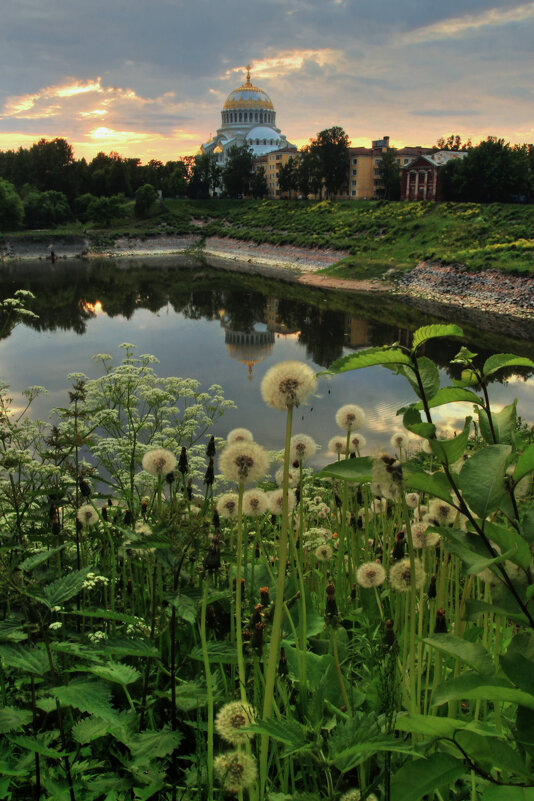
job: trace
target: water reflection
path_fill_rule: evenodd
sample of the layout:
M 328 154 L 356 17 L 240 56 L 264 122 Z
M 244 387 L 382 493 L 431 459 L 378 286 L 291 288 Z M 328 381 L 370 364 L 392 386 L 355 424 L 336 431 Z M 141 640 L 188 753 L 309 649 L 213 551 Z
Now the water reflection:
M 260 424 L 266 446 L 279 447 L 278 435 L 271 427 L 279 424 L 277 416 L 265 408 L 258 416 L 259 382 L 267 367 L 284 358 L 306 359 L 318 370 L 353 349 L 396 342 L 409 345 L 413 329 L 436 320 L 404 306 L 393 299 L 335 295 L 242 274 L 235 274 L 188 262 L 179 267 L 174 259 L 171 265 L 159 266 L 160 262 L 117 264 L 106 262 L 10 265 L 0 271 L 0 298 L 10 297 L 19 288 L 31 290 L 36 296 L 30 307 L 39 317 L 18 328 L 0 344 L 0 369 L 2 377 L 18 392 L 29 384 L 42 384 L 52 390 L 45 412 L 53 406 L 65 403 L 67 373 L 77 371 L 97 375 L 89 357 L 96 352 L 111 352 L 117 362 L 119 342 L 135 342 L 140 353 L 153 352 L 161 361 L 159 372 L 164 375 L 177 374 L 198 378 L 204 384 L 221 383 L 227 395 L 237 401 L 240 409 L 221 423 L 221 434 L 234 424 L 256 429 Z M 325 439 L 324 414 L 333 416 L 338 405 L 351 401 L 364 405 L 369 413 L 369 444 L 382 444 L 392 427 L 400 427 L 394 411 L 412 397 L 405 380 L 385 370 L 376 369 L 340 376 L 323 388 L 319 416 L 312 405 L 300 411 L 302 430 Z M 528 370 L 515 370 L 498 377 L 500 384 L 508 379 L 517 380 L 513 393 L 496 384 L 492 398 L 500 405 L 520 396 L 520 413 L 534 419 L 534 387 Z M 498 333 L 469 331 L 469 347 L 479 353 L 481 361 L 497 349 L 531 356 L 532 346 L 529 341 L 505 339 Z M 458 350 L 458 342 L 437 340 L 428 344 L 427 352 L 446 372 L 452 372 L 449 362 Z M 459 419 L 471 409 L 456 409 Z

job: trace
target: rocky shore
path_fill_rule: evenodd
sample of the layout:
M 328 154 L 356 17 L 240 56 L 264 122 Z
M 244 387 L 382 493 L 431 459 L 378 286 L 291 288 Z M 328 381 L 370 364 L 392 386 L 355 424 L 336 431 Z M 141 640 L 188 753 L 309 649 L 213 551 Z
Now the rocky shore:
M 186 253 L 201 255 L 214 265 L 222 268 L 256 272 L 327 290 L 377 294 L 384 293 L 400 296 L 412 305 L 450 317 L 478 319 L 503 317 L 517 322 L 518 333 L 525 338 L 534 338 L 534 275 L 521 276 L 494 270 L 471 274 L 459 265 L 422 262 L 399 278 L 386 274 L 383 278 L 362 281 L 345 280 L 322 274 L 321 270 L 336 263 L 348 254 L 338 250 L 312 249 L 283 245 L 270 245 L 216 237 L 162 235 L 144 239 L 128 237 L 117 238 L 110 244 L 95 246 L 88 237 L 58 237 L 50 241 L 44 238 L 13 238 L 0 244 L 0 263 L 50 258 L 50 251 L 54 250 L 54 258 L 133 258 L 167 256 Z

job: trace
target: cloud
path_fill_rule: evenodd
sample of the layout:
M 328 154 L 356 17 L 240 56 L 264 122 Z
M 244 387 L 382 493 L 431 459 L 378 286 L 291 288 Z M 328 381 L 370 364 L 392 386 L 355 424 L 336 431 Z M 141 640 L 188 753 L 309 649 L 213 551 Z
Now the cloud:
M 279 78 L 292 74 L 302 69 L 306 62 L 311 62 L 316 64 L 320 67 L 338 62 L 340 55 L 340 51 L 329 48 L 315 50 L 308 49 L 281 51 L 275 55 L 252 61 L 250 67 L 255 80 Z M 241 66 L 229 68 L 221 77 L 222 80 L 227 80 L 235 74 L 244 72 L 247 67 Z
M 476 14 L 450 18 L 406 32 L 399 37 L 403 44 L 414 44 L 457 37 L 467 33 L 489 27 L 499 27 L 513 23 L 519 23 L 534 19 L 534 1 L 509 9 L 495 8 Z
M 460 116 L 464 117 L 480 115 L 480 111 L 472 109 L 439 109 L 431 108 L 429 109 L 415 109 L 410 111 L 409 113 L 416 116 L 441 117 L 456 117 Z

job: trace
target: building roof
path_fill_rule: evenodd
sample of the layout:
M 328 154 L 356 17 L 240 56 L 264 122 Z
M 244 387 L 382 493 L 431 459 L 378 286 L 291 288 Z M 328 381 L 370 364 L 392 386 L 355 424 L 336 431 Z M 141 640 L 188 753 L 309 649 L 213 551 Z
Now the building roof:
M 229 95 L 223 107 L 224 110 L 241 109 L 264 109 L 275 110 L 272 102 L 266 92 L 252 84 L 250 80 L 250 67 L 247 67 L 247 77 L 246 82 L 239 87 L 233 90 Z
M 467 151 L 448 151 L 442 150 L 428 153 L 417 154 L 409 164 L 405 165 L 402 169 L 406 170 L 411 168 L 417 159 L 421 159 L 431 165 L 437 167 L 443 166 L 450 161 L 461 159 L 467 155 Z

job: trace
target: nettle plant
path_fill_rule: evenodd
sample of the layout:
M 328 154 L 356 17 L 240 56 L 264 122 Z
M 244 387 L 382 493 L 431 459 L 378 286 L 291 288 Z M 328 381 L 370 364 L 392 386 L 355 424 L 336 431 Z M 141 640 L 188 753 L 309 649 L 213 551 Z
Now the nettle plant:
M 438 369 L 421 351 L 428 340 L 464 336 L 457 325 L 431 325 L 415 331 L 411 349 L 398 345 L 368 349 L 338 360 L 328 372 L 333 375 L 352 370 L 381 365 L 407 378 L 419 400 L 399 410 L 406 429 L 425 441 L 424 450 L 431 456 L 431 469 L 418 469 L 414 463 L 403 467 L 401 503 L 408 556 L 406 560 L 406 617 L 401 643 L 402 703 L 395 714 L 394 730 L 407 735 L 413 756 L 386 783 L 385 797 L 398 801 L 414 801 L 420 798 L 462 798 L 509 801 L 534 797 L 534 777 L 531 766 L 534 749 L 534 615 L 530 604 L 534 592 L 532 550 L 534 539 L 534 507 L 531 490 L 534 459 L 532 432 L 518 424 L 515 401 L 496 413 L 490 407 L 488 381 L 500 370 L 513 367 L 534 368 L 534 361 L 511 354 L 495 354 L 477 368 L 476 355 L 463 346 L 453 361 L 463 368 L 460 380 L 453 380 L 451 386 L 441 387 Z M 434 563 L 433 590 L 424 591 L 417 578 L 419 566 L 416 524 L 409 517 L 405 492 L 416 492 L 433 503 L 436 511 L 443 502 L 442 526 L 439 511 L 425 533 L 437 532 L 442 542 L 441 565 Z M 473 437 L 473 417 L 466 417 L 462 432 L 452 438 L 439 439 L 433 409 L 457 402 L 471 403 L 478 418 L 477 435 Z M 374 480 L 372 459 L 364 457 L 334 463 L 322 471 L 322 475 L 366 487 Z M 422 622 L 424 601 L 437 597 L 432 608 L 437 621 Z M 447 633 L 443 607 L 447 595 L 455 633 Z

